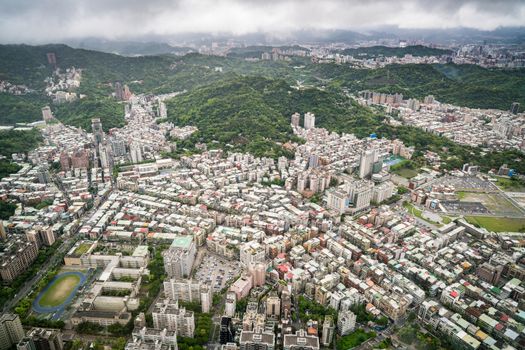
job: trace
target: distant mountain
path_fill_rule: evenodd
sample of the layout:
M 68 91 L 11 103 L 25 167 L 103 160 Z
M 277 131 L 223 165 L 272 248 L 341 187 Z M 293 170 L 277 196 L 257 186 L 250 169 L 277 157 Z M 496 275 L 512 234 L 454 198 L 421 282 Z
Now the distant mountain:
M 65 43 L 75 48 L 94 50 L 108 53 L 112 53 L 124 56 L 146 56 L 168 54 L 182 55 L 196 51 L 189 47 L 183 47 L 173 46 L 163 42 L 147 41 L 149 42 L 129 41 L 118 41 L 93 38 L 86 38 L 88 39 L 72 40 Z

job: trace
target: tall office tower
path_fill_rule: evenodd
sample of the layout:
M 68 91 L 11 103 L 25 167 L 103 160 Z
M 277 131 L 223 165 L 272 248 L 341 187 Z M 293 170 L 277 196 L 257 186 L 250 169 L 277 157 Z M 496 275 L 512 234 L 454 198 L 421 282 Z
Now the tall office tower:
M 115 87 L 115 96 L 117 100 L 122 101 L 124 96 L 124 91 L 122 85 L 120 81 L 116 81 L 114 85 Z
M 519 111 L 520 103 L 516 102 L 513 102 L 511 106 L 510 112 L 513 114 L 517 114 Z
M 341 336 L 347 335 L 352 332 L 355 328 L 356 320 L 356 316 L 353 312 L 349 311 L 339 312 L 337 325 L 338 327 L 338 331 Z
M 92 121 L 92 131 L 94 139 L 95 146 L 98 148 L 99 144 L 101 144 L 104 140 L 104 133 L 100 119 L 101 118 L 93 118 Z
M 224 311 L 225 316 L 230 317 L 234 317 L 236 309 L 236 296 L 235 292 L 229 291 L 228 291 L 226 296 L 225 307 L 225 313 Z
M 69 156 L 66 152 L 62 152 L 60 155 L 60 161 L 61 169 L 64 171 L 68 171 L 71 167 L 71 161 Z
M 132 142 L 130 145 L 130 155 L 132 163 L 138 163 L 142 161 L 143 160 L 142 149 L 141 144 L 137 142 Z
M 36 350 L 63 350 L 63 343 L 61 334 L 60 330 L 39 328 L 33 328 L 27 335 L 31 338 Z
M 274 350 L 275 346 L 275 334 L 271 331 L 267 331 L 260 328 L 256 328 L 252 331 L 241 331 L 239 342 L 239 350 Z
M 311 129 L 315 127 L 315 116 L 313 113 L 307 112 L 304 116 L 304 128 L 307 129 Z
M 334 326 L 333 317 L 329 315 L 326 315 L 323 324 L 321 342 L 323 346 L 328 347 L 331 343 L 334 335 L 334 331 L 335 327 Z
M 230 343 L 234 341 L 234 333 L 231 319 L 232 318 L 223 316 L 221 319 L 220 330 L 220 343 L 223 344 Z
M 267 316 L 278 317 L 280 316 L 280 307 L 281 302 L 279 297 L 276 295 L 272 295 L 267 298 L 266 303 L 266 314 Z
M 42 113 L 43 121 L 47 122 L 53 119 L 53 115 L 50 107 L 48 106 L 46 106 L 42 108 Z
M 185 278 L 189 276 L 196 256 L 196 247 L 192 236 L 180 236 L 174 239 L 169 249 L 163 252 L 165 271 L 170 278 Z
M 298 127 L 299 125 L 300 118 L 300 114 L 296 112 L 297 113 L 292 114 L 291 119 L 291 125 L 294 127 Z
M 376 154 L 375 148 L 371 150 L 362 151 L 360 159 L 359 176 L 361 178 L 365 178 L 371 176 L 373 168 L 373 164 L 375 160 Z
M 25 335 L 22 326 L 19 316 L 15 314 L 6 314 L 8 313 L 0 315 L 0 350 L 6 350 L 10 348 L 24 338 Z

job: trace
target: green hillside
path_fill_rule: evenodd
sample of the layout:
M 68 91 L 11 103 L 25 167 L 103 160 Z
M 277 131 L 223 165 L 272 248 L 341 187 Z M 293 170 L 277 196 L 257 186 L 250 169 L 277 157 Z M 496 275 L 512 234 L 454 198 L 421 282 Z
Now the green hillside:
M 427 95 L 434 95 L 438 101 L 474 108 L 496 108 L 508 111 L 512 102 L 525 103 L 525 69 L 515 70 L 507 70 L 487 69 L 472 65 L 457 65 L 453 64 L 441 65 L 412 64 L 408 65 L 389 65 L 383 68 L 375 69 L 355 69 L 348 66 L 332 64 L 316 65 L 313 75 L 327 79 L 331 85 L 347 87 L 350 91 L 371 90 L 390 93 L 403 93 L 405 98 L 412 97 L 421 99 Z
M 342 125 L 347 125 L 359 135 L 364 136 L 375 130 L 376 120 L 372 112 L 357 105 L 339 93 L 332 91 L 323 91 L 314 88 L 298 90 L 289 86 L 284 80 L 259 77 L 236 77 L 200 88 L 192 92 L 178 96 L 168 101 L 168 119 L 179 125 L 193 125 L 199 127 L 199 137 L 212 145 L 214 140 L 223 145 L 231 144 L 237 149 L 249 151 L 257 155 L 276 156 L 284 154 L 278 147 L 274 147 L 275 142 L 283 143 L 294 138 L 290 125 L 290 115 L 295 112 L 303 113 L 310 111 L 317 114 L 316 124 L 335 131 Z M 367 126 L 367 121 L 373 121 L 372 126 Z

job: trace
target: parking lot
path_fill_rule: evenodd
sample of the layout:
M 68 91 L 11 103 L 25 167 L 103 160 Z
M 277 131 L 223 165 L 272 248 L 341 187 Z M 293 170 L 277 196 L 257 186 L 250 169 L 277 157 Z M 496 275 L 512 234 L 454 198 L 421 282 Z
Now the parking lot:
M 198 280 L 202 283 L 210 284 L 212 287 L 214 292 L 218 292 L 225 287 L 227 282 L 235 277 L 240 273 L 241 269 L 238 261 L 230 261 L 224 258 L 214 254 L 206 252 L 200 264 L 195 273 L 194 278 Z
M 497 192 L 497 188 L 489 181 L 484 180 L 477 177 L 472 176 L 462 177 L 448 176 L 444 176 L 436 181 L 434 184 L 439 185 L 454 186 L 457 191 L 468 191 L 491 192 Z

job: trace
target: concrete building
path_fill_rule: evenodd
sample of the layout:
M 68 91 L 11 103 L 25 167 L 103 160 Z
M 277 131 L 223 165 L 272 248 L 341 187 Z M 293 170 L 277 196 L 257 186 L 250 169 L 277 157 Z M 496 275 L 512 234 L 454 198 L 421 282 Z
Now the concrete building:
M 314 335 L 308 335 L 303 329 L 299 329 L 295 334 L 284 334 L 283 350 L 318 350 L 320 347 L 319 338 Z
M 175 278 L 179 279 L 188 277 L 190 274 L 196 254 L 196 247 L 192 236 L 179 236 L 174 239 L 169 249 L 163 253 L 165 271 L 170 278 Z
M 373 165 L 376 160 L 376 150 L 372 149 L 370 150 L 366 150 L 362 152 L 360 157 L 359 176 L 361 179 L 366 178 L 371 176 L 373 168 Z
M 49 106 L 46 106 L 42 108 L 42 113 L 43 121 L 47 122 L 53 119 L 53 115 Z
M 209 289 L 207 286 L 203 287 L 200 282 L 189 279 L 168 279 L 164 281 L 164 289 L 165 297 L 174 300 L 188 302 L 201 302 L 201 298 L 202 292 Z
M 298 127 L 299 125 L 300 118 L 300 114 L 296 112 L 297 113 L 292 114 L 291 119 L 291 125 L 294 127 Z
M 304 116 L 304 128 L 308 130 L 309 129 L 311 129 L 315 127 L 315 116 L 313 113 L 307 112 Z
M 31 340 L 35 347 L 35 350 L 61 350 L 64 348 L 61 334 L 60 330 L 54 329 L 34 328 L 27 333 L 27 338 L 31 339 Z
M 5 249 L 0 256 L 0 275 L 3 281 L 9 282 L 14 280 L 18 276 L 24 272 L 34 261 L 38 255 L 38 248 L 37 244 L 33 242 L 21 241 L 18 240 L 9 242 Z
M 228 291 L 226 296 L 225 305 L 225 316 L 230 317 L 234 317 L 236 309 L 236 293 L 232 291 Z
M 281 308 L 280 298 L 276 295 L 272 295 L 267 298 L 266 303 L 266 315 L 272 317 L 279 317 L 280 315 L 280 306 Z
M 337 321 L 338 333 L 342 336 L 347 335 L 352 332 L 355 328 L 356 320 L 356 316 L 353 312 L 349 311 L 343 311 L 345 312 L 340 312 L 338 316 L 338 323 Z
M 0 317 L 0 350 L 6 350 L 10 348 L 24 338 L 24 332 L 22 326 L 21 321 L 18 315 L 12 314 L 2 314 Z
M 194 334 L 195 328 L 194 312 L 179 307 L 177 300 L 167 299 L 155 304 L 152 314 L 154 328 L 159 330 L 166 329 L 177 332 L 177 336 L 193 338 Z
M 329 347 L 333 339 L 335 328 L 333 320 L 333 316 L 327 315 L 324 320 L 322 330 L 321 340 L 321 344 L 325 347 Z
M 240 350 L 273 350 L 275 346 L 275 334 L 270 331 L 264 331 L 259 328 L 257 328 L 252 331 L 241 331 L 239 343 Z

